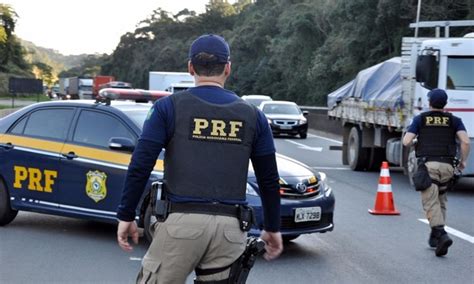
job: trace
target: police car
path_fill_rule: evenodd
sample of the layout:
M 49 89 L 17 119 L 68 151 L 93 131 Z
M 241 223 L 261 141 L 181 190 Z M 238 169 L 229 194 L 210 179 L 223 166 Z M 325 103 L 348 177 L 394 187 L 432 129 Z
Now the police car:
M 44 102 L 28 106 L 0 120 L 0 225 L 5 225 L 13 221 L 19 210 L 29 211 L 63 216 L 116 222 L 115 216 L 131 155 L 139 137 L 143 123 L 152 104 L 113 100 L 123 98 L 142 101 L 155 99 L 170 94 L 165 92 L 150 94 L 128 94 L 123 90 L 106 89 L 100 94 L 106 98 L 105 102 L 86 100 Z M 313 173 L 307 166 L 278 154 L 277 161 L 281 177 L 282 217 L 282 233 L 287 241 L 301 234 L 331 231 L 333 226 L 334 197 L 323 173 Z M 148 231 L 151 217 L 148 208 L 150 189 L 162 178 L 163 160 L 161 155 L 155 166 L 137 210 L 137 223 Z M 257 221 L 251 233 L 257 235 L 264 226 L 258 187 L 252 170 L 250 167 L 247 188 L 247 197 L 249 204 L 255 208 Z

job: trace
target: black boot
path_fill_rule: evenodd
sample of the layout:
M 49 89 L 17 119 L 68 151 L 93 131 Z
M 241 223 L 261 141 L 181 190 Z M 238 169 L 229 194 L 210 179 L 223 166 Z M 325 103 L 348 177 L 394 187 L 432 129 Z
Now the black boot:
M 438 243 L 438 240 L 440 236 L 442 231 L 438 229 L 434 228 L 432 228 L 431 231 L 428 242 L 430 247 L 432 248 L 436 248 Z
M 439 257 L 442 256 L 446 255 L 448 253 L 448 249 L 453 243 L 453 241 L 448 235 L 444 229 L 443 227 L 440 231 L 441 231 L 441 234 L 438 239 L 437 245 L 435 251 L 435 255 Z

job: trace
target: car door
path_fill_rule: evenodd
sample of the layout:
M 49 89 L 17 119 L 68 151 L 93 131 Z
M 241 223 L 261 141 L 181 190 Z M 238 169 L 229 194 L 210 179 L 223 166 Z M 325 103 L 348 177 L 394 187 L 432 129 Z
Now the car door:
M 33 110 L 19 118 L 5 134 L 1 136 L 0 171 L 10 192 L 11 201 L 13 208 L 41 211 L 57 210 L 59 197 L 61 190 L 57 181 L 64 172 L 59 168 L 60 154 L 73 118 L 75 109 L 71 107 L 46 107 Z
M 132 153 L 112 150 L 108 147 L 110 138 L 115 137 L 127 138 L 136 143 L 137 136 L 124 120 L 110 112 L 90 109 L 82 109 L 79 113 L 74 128 L 65 145 L 62 152 L 61 167 L 67 174 L 62 176 L 59 182 L 66 189 L 61 192 L 61 208 L 85 216 L 109 219 L 115 219 L 115 213 L 120 200 L 125 177 Z

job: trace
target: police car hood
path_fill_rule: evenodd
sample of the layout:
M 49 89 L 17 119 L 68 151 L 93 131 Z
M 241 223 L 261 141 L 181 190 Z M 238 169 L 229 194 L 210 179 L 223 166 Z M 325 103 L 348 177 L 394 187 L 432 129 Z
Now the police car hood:
M 298 161 L 277 153 L 276 155 L 276 159 L 279 175 L 281 178 L 296 177 L 308 178 L 309 177 L 314 176 L 315 173 L 306 165 Z M 255 179 L 255 173 L 253 169 L 251 162 L 249 165 L 249 169 L 248 178 Z

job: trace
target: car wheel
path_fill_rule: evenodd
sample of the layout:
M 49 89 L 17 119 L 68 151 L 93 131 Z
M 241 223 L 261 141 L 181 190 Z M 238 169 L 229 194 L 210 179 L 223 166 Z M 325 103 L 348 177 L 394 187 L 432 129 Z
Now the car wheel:
M 352 127 L 352 128 L 349 134 L 348 141 L 348 148 L 347 155 L 348 155 L 347 159 L 349 163 L 351 169 L 357 171 L 365 170 L 368 165 L 368 159 L 369 149 L 362 147 L 362 140 L 361 131 L 356 127 Z
M 306 139 L 307 137 L 307 132 L 300 132 L 299 134 L 301 139 Z
M 284 243 L 288 243 L 293 240 L 299 237 L 299 235 L 286 235 L 282 236 L 282 238 Z
M 144 217 L 144 224 L 143 222 L 144 228 L 144 235 L 146 240 L 150 243 L 152 242 L 153 238 L 153 234 L 154 226 L 153 226 L 155 223 L 157 221 L 155 216 L 153 216 L 152 211 L 152 207 L 149 205 L 148 204 Z
M 3 226 L 8 224 L 14 220 L 17 215 L 18 211 L 11 208 L 10 199 L 9 193 L 8 193 L 7 189 L 4 184 L 3 181 L 0 181 L 0 226 Z

